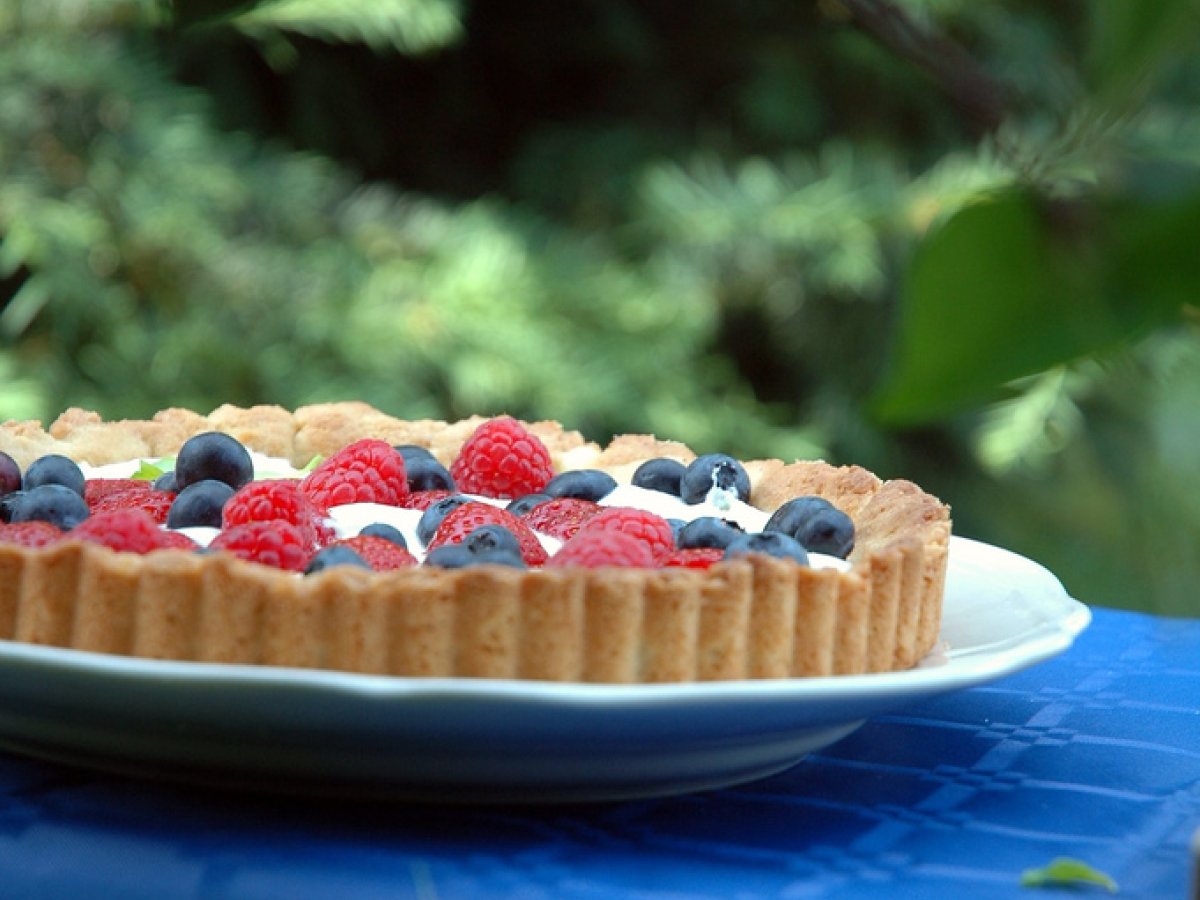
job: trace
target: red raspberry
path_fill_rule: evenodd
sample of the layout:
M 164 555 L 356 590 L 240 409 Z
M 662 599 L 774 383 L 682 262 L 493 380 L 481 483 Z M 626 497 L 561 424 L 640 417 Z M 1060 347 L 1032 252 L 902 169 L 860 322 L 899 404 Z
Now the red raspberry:
M 450 471 L 459 491 L 495 498 L 514 498 L 541 491 L 554 475 L 550 454 L 542 442 L 511 417 L 500 417 L 482 423 L 465 443 L 452 463 Z
M 575 566 L 587 568 L 597 568 L 609 566 L 648 568 L 654 566 L 654 555 L 649 545 L 644 541 L 616 529 L 588 529 L 582 530 L 564 544 L 546 563 L 546 568 L 557 568 Z
M 658 557 L 657 562 L 661 567 L 677 567 L 706 569 L 723 559 L 724 551 L 718 548 L 702 547 L 704 548 L 695 548 L 677 549 L 666 553 Z
M 178 531 L 168 530 L 163 531 L 164 548 L 173 549 L 194 550 L 198 549 L 199 545 L 184 533 Z
M 472 532 L 483 525 L 496 524 L 508 529 L 516 536 L 520 545 L 522 557 L 528 566 L 539 566 L 546 562 L 548 555 L 535 534 L 521 519 L 502 508 L 481 502 L 468 502 L 452 510 L 442 521 L 428 545 L 427 551 L 443 545 L 460 543 Z
M 169 546 L 171 541 L 159 527 L 152 515 L 141 509 L 115 509 L 94 513 L 69 532 L 71 538 L 107 546 L 113 550 L 143 554 Z
M 448 490 L 436 489 L 438 490 L 417 491 L 411 492 L 400 505 L 404 508 L 424 511 L 435 502 L 446 497 L 451 496 L 454 492 Z
M 152 490 L 152 483 L 143 479 L 125 478 L 96 478 L 85 481 L 84 500 L 90 508 L 109 495 L 124 492 L 130 490 Z
M 607 507 L 589 520 L 581 531 L 590 531 L 596 529 L 621 531 L 646 543 L 655 557 L 675 549 L 675 539 L 670 523 L 664 518 L 648 511 L 627 507 Z
M 64 538 L 66 532 L 51 523 L 37 520 L 6 524 L 0 524 L 0 543 L 17 545 L 29 548 L 35 548 L 58 542 Z
M 228 500 L 222 510 L 222 524 L 225 529 L 254 522 L 268 522 L 283 521 L 300 528 L 309 547 L 321 546 L 333 538 L 333 531 L 323 520 L 322 516 L 308 496 L 302 492 L 300 482 L 290 479 L 269 479 L 249 483 L 236 491 Z
M 387 571 L 399 568 L 416 565 L 418 561 L 408 550 L 385 538 L 371 535 L 359 535 L 336 541 L 332 545 L 346 545 L 356 552 L 376 571 Z
M 552 499 L 537 505 L 522 517 L 533 530 L 564 540 L 571 538 L 581 527 L 599 513 L 603 507 L 592 501 L 566 497 Z
M 327 512 L 329 508 L 358 502 L 371 502 L 398 507 L 409 494 L 406 470 L 402 455 L 385 441 L 368 438 L 352 443 L 324 461 L 300 483 L 300 487 L 321 512 Z
M 165 491 L 155 490 L 148 482 L 135 482 L 135 486 L 106 493 L 94 502 L 89 504 L 93 513 L 121 510 L 141 510 L 147 513 L 160 525 L 166 523 L 170 508 L 176 495 Z
M 302 529 L 285 521 L 271 521 L 254 521 L 232 527 L 219 533 L 210 545 L 210 549 L 227 551 L 242 559 L 290 571 L 303 572 L 313 553 L 312 546 Z

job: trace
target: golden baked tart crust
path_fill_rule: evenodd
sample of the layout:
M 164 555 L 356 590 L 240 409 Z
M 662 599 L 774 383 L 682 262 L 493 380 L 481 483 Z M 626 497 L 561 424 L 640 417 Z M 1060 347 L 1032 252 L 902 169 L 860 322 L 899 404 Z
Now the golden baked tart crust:
M 0 639 L 147 658 L 319 668 L 410 677 L 475 677 L 623 683 L 815 676 L 899 670 L 912 667 L 933 648 L 939 631 L 951 523 L 948 507 L 907 480 L 882 481 L 863 468 L 832 466 L 820 461 L 747 461 L 752 483 L 751 504 L 769 512 L 790 498 L 815 493 L 847 512 L 856 526 L 856 542 L 848 570 L 806 568 L 785 560 L 754 556 L 697 569 L 550 568 L 521 570 L 489 565 L 453 570 L 419 566 L 381 573 L 338 567 L 304 577 L 223 555 L 161 550 L 141 556 L 68 540 L 38 550 L 0 543 Z M 94 413 L 69 409 L 46 429 L 34 421 L 0 425 L 0 447 L 24 468 L 41 455 L 56 452 L 93 465 L 174 454 L 188 437 L 210 429 L 227 432 L 253 450 L 301 465 L 364 437 L 424 445 L 447 465 L 483 418 L 454 422 L 397 420 L 361 403 L 329 403 L 288 411 L 276 406 L 221 407 L 206 416 L 185 410 L 164 410 L 150 420 L 107 422 Z M 623 481 L 646 458 L 668 455 L 686 462 L 695 456 L 686 446 L 645 435 L 623 435 L 602 448 L 554 422 L 523 423 L 546 444 L 557 469 L 601 468 Z

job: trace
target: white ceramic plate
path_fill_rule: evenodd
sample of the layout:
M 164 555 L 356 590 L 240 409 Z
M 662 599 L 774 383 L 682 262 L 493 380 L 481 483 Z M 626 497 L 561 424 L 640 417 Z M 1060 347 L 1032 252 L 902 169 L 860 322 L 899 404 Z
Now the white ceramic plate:
M 261 789 L 468 802 L 609 800 L 681 793 L 736 784 L 780 771 L 853 731 L 868 717 L 929 697 L 993 680 L 1063 652 L 1091 620 L 1087 607 L 1070 598 L 1054 575 L 1027 558 L 984 544 L 956 537 L 951 544 L 941 645 L 919 668 L 899 673 L 785 680 L 622 686 L 458 679 L 408 679 L 265 667 L 152 661 L 0 641 L 0 745 L 19 752 L 140 775 Z

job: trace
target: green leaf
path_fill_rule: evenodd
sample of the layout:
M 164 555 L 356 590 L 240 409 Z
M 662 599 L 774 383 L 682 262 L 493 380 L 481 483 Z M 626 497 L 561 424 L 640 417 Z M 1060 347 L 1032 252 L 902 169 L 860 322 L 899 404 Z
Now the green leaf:
M 902 310 L 890 368 L 872 403 L 875 413 L 883 420 L 898 424 L 925 422 L 994 400 L 1008 382 L 1139 337 L 1200 295 L 1200 272 L 1188 260 L 1193 251 L 1187 236 L 1200 228 L 1200 194 L 1180 204 L 1100 204 L 1056 208 L 1052 217 L 1030 192 L 1014 190 L 988 197 L 961 210 L 932 232 L 918 249 L 902 290 Z
M 1200 3 L 1195 0 L 1102 0 L 1092 5 L 1091 31 L 1089 37 L 1088 60 L 1093 84 L 1101 94 L 1118 101 L 1141 92 L 1146 82 L 1179 54 L 1194 46 L 1200 36 Z
M 1101 886 L 1111 893 L 1118 893 L 1118 885 L 1111 877 L 1080 860 L 1068 857 L 1057 857 L 1044 867 L 1025 870 L 1021 877 L 1021 885 L 1026 887 L 1065 886 L 1093 884 Z
M 452 0 L 271 0 L 233 17 L 230 21 L 236 27 L 257 38 L 266 38 L 273 30 L 288 31 L 327 41 L 360 42 L 379 50 L 393 49 L 415 53 L 427 51 L 448 45 L 461 36 L 462 26 L 458 4 Z
M 173 465 L 173 458 L 167 457 L 159 460 L 142 460 L 139 467 L 130 477 L 134 479 L 152 481 L 171 469 Z

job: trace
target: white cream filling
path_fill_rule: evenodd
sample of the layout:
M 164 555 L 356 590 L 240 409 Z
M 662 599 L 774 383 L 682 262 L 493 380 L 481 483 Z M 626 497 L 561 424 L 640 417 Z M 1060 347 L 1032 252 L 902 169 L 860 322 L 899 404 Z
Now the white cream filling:
M 701 504 L 687 504 L 676 496 L 627 484 L 619 485 L 599 502 L 602 506 L 632 507 L 649 511 L 665 518 L 689 521 L 708 515 L 734 522 L 748 533 L 760 532 L 770 517 L 768 513 L 739 500 L 730 493 L 714 488 Z M 330 508 L 329 521 L 338 537 L 355 536 L 369 525 L 379 523 L 391 525 L 401 531 L 411 552 L 418 559 L 424 558 L 424 549 L 416 530 L 423 511 L 372 503 L 355 503 Z M 271 457 L 251 452 L 256 479 L 281 478 L 302 478 L 306 473 L 293 467 L 287 459 Z M 133 460 L 100 466 L 79 464 L 86 478 L 128 478 L 141 467 L 143 460 Z M 176 529 L 206 547 L 219 533 L 219 529 L 207 527 Z M 823 554 L 808 553 L 811 567 L 849 569 L 849 562 Z M 539 540 L 551 556 L 562 545 L 554 536 L 538 533 Z M 507 505 L 507 500 L 468 495 L 477 500 L 499 506 Z

